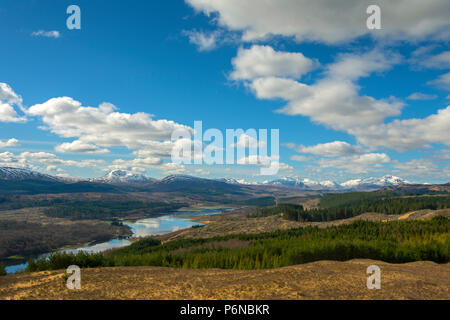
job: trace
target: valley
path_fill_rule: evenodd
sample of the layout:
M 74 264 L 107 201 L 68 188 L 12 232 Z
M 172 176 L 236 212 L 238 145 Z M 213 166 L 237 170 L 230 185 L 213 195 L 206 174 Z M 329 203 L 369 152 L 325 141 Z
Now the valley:
M 330 183 L 325 189 L 317 188 L 318 184 L 293 183 L 290 179 L 257 185 L 184 176 L 171 176 L 158 180 L 124 172 L 111 172 L 104 177 L 85 181 L 66 181 L 32 172 L 7 170 L 0 180 L 0 185 L 6 186 L 10 183 L 21 192 L 4 191 L 0 195 L 0 260 L 8 265 L 25 262 L 31 256 L 37 258 L 22 266 L 25 272 L 0 277 L 0 298 L 52 299 L 57 295 L 68 297 L 62 290 L 62 271 L 69 265 L 79 265 L 92 283 L 71 298 L 92 299 L 95 290 L 98 299 L 129 297 L 140 299 L 161 297 L 149 292 L 163 285 L 168 299 L 211 298 L 263 299 L 268 298 L 300 299 L 331 298 L 410 298 L 417 294 L 441 299 L 449 295 L 434 277 L 448 272 L 449 253 L 450 185 L 423 185 L 403 184 L 403 180 L 395 178 L 366 179 L 357 187 L 347 190 Z M 398 273 L 388 285 L 390 291 L 373 296 L 352 285 L 343 293 L 329 275 L 350 270 L 357 274 L 362 262 L 368 259 Z M 101 274 L 106 269 L 120 282 L 128 282 L 139 267 L 145 275 L 146 289 L 124 283 L 120 293 L 108 292 L 110 284 Z M 411 292 L 414 285 L 403 287 L 409 268 L 423 274 L 412 282 L 433 284 L 418 293 Z M 171 281 L 172 276 L 181 279 L 186 276 L 196 293 Z M 146 284 L 154 275 L 163 271 L 168 275 L 160 277 L 159 284 Z M 298 271 L 309 275 L 301 281 L 294 273 Z M 202 285 L 205 276 L 209 278 L 207 292 Z M 288 285 L 281 280 L 291 276 L 294 283 Z M 355 275 L 344 276 L 345 281 L 356 281 Z M 339 295 L 323 291 L 326 286 L 335 290 Z M 105 289 L 100 293 L 90 285 L 101 286 Z M 245 281 L 247 289 L 239 288 L 239 281 Z M 230 278 L 229 284 L 221 284 L 225 276 Z M 237 293 L 233 296 L 229 288 L 235 288 Z M 318 272 L 311 272 L 316 268 L 323 268 Z M 396 269 L 401 264 L 405 269 Z

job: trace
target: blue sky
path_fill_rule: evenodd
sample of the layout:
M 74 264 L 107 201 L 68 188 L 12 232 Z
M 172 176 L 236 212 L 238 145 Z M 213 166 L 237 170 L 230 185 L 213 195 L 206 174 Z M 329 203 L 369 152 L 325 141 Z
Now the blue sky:
M 195 120 L 202 120 L 204 129 L 280 129 L 280 170 L 278 175 L 342 182 L 353 178 L 391 174 L 416 182 L 448 182 L 450 178 L 450 92 L 450 17 L 450 4 L 444 0 L 399 2 L 395 5 L 380 0 L 382 30 L 367 30 L 366 23 L 365 1 L 323 1 L 313 4 L 295 0 L 267 1 L 261 6 L 256 0 L 128 1 L 3 1 L 0 5 L 0 35 L 3 44 L 0 56 L 0 165 L 27 167 L 52 174 L 86 177 L 100 176 L 110 169 L 126 169 L 158 177 L 173 173 L 182 173 L 214 178 L 230 177 L 254 181 L 270 180 L 275 177 L 260 176 L 258 165 L 176 165 L 171 162 L 168 150 L 171 131 L 180 127 L 193 127 Z M 81 10 L 81 30 L 70 30 L 66 28 L 67 6 L 77 4 Z

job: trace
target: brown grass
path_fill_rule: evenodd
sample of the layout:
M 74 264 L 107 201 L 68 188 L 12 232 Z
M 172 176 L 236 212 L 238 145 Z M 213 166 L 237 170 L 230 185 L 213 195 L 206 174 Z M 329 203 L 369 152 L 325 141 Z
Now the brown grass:
M 417 262 L 405 264 L 390 264 L 378 261 L 366 260 L 353 260 L 345 262 L 323 261 L 269 270 L 255 270 L 249 271 L 212 269 L 206 270 L 186 270 L 155 267 L 123 267 L 92 269 L 83 269 L 81 273 L 82 279 L 82 290 L 68 290 L 63 279 L 63 271 L 51 271 L 29 274 L 10 275 L 0 278 L 0 299 L 450 299 L 450 264 L 439 265 L 431 262 Z M 367 277 L 366 272 L 367 267 L 373 264 L 380 265 L 382 286 L 380 290 L 368 290 L 366 286 Z

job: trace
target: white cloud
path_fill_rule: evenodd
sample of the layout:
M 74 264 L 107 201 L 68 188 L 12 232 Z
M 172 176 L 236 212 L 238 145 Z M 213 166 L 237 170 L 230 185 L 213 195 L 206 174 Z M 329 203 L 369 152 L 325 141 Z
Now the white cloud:
M 254 45 L 249 49 L 240 48 L 236 57 L 232 61 L 235 70 L 231 73 L 230 78 L 234 80 L 252 80 L 263 77 L 273 76 L 277 76 L 298 78 L 302 75 L 307 73 L 313 69 L 317 64 L 315 61 L 307 58 L 301 53 L 282 52 L 278 52 L 269 46 Z
M 33 36 L 41 37 L 54 38 L 59 38 L 60 36 L 60 32 L 55 30 L 49 31 L 41 30 L 30 33 Z
M 428 84 L 434 85 L 438 87 L 446 90 L 450 90 L 450 72 L 446 73 L 441 75 L 436 79 L 428 82 Z
M 209 175 L 211 172 L 207 170 L 205 170 L 201 168 L 197 169 L 196 169 L 193 171 L 197 174 L 202 175 Z
M 401 175 L 405 177 L 424 178 L 431 179 L 429 178 L 446 179 L 450 179 L 450 167 L 449 165 L 442 167 L 438 166 L 435 162 L 430 159 L 415 159 L 408 161 L 404 162 L 394 161 L 392 166 L 397 169 L 396 172 Z
M 375 50 L 361 55 L 351 54 L 340 55 L 335 63 L 326 66 L 326 77 L 311 85 L 304 84 L 292 79 L 278 77 L 281 73 L 275 68 L 266 68 L 264 73 L 260 72 L 258 76 L 266 75 L 266 77 L 260 77 L 248 84 L 258 98 L 270 99 L 279 98 L 289 101 L 287 105 L 278 112 L 290 115 L 301 115 L 310 117 L 313 122 L 320 123 L 335 129 L 347 131 L 351 128 L 360 127 L 382 123 L 386 117 L 398 116 L 404 103 L 392 98 L 378 100 L 372 97 L 358 95 L 359 87 L 354 83 L 358 78 L 367 76 L 372 72 L 380 72 L 388 70 L 392 65 L 401 61 L 399 56 L 388 52 L 382 53 Z M 241 78 L 253 78 L 250 76 L 241 76 Z M 273 71 L 273 76 L 268 71 Z M 270 60 L 269 66 L 273 65 Z M 263 59 L 260 64 L 264 64 Z
M 20 95 L 16 94 L 13 90 L 8 84 L 4 83 L 0 83 L 0 101 L 2 101 L 6 103 L 13 104 L 21 105 L 22 101 L 22 99 Z
M 426 94 L 418 92 L 416 92 L 407 97 L 408 100 L 432 100 L 437 98 L 438 96 L 436 95 Z
M 20 117 L 11 105 L 6 103 L 1 103 L 0 101 L 0 122 L 21 122 L 25 121 L 25 117 Z
M 391 69 L 393 65 L 398 64 L 403 58 L 399 55 L 385 50 L 381 51 L 376 49 L 365 53 L 351 53 L 339 54 L 335 62 L 327 65 L 326 71 L 328 78 L 354 81 L 360 78 L 369 76 L 374 72 L 382 72 Z
M 12 138 L 6 141 L 4 141 L 0 140 L 0 148 L 15 146 L 17 146 L 19 144 L 19 140 L 15 139 L 16 138 Z
M 274 166 L 279 168 L 279 171 L 293 171 L 294 169 L 293 167 L 283 162 L 278 162 L 278 164 L 273 164 Z
M 289 146 L 293 149 L 300 153 L 304 153 L 328 157 L 333 157 L 364 153 L 364 149 L 359 146 L 355 146 L 343 141 L 336 141 L 322 144 L 318 144 L 314 146 L 302 146 L 304 145 L 296 146 Z
M 77 153 L 100 154 L 109 152 L 108 147 L 126 147 L 132 151 L 136 158 L 131 160 L 115 159 L 106 169 L 124 169 L 138 172 L 152 167 L 166 172 L 180 172 L 184 170 L 183 166 L 170 166 L 163 162 L 164 158 L 170 158 L 173 146 L 183 142 L 178 141 L 172 142 L 171 138 L 173 131 L 182 129 L 192 133 L 192 128 L 167 120 L 152 120 L 153 115 L 141 112 L 132 114 L 120 113 L 116 107 L 109 103 L 103 103 L 97 107 L 85 107 L 79 102 L 69 97 L 52 98 L 44 103 L 32 106 L 26 111 L 29 115 L 41 117 L 47 129 L 61 137 L 68 138 L 76 138 L 75 141 L 63 143 L 55 147 L 56 152 L 71 153 Z M 67 162 L 62 164 L 73 165 Z
M 368 6 L 374 4 L 372 0 L 318 0 L 314 1 L 306 0 L 212 0 L 185 0 L 198 11 L 214 17 L 220 26 L 226 27 L 232 31 L 243 31 L 243 41 L 250 41 L 264 39 L 273 35 L 293 37 L 298 41 L 316 41 L 335 44 L 340 42 L 349 41 L 364 35 L 368 35 L 378 39 L 384 39 L 415 41 L 425 39 L 449 40 L 450 36 L 450 7 L 447 0 L 412 0 L 378 1 L 382 14 L 382 30 L 369 30 L 366 26 L 367 15 L 366 10 Z
M 208 33 L 192 30 L 193 31 L 184 31 L 184 34 L 189 37 L 189 42 L 196 45 L 197 46 L 199 51 L 209 51 L 214 49 L 217 47 L 217 43 L 219 35 L 219 32 L 217 31 L 210 32 Z
M 250 87 L 258 98 L 265 99 L 281 98 L 287 101 L 287 105 L 277 112 L 289 115 L 300 115 L 310 117 L 313 122 L 325 125 L 334 129 L 346 132 L 356 137 L 358 142 L 370 147 L 387 147 L 400 151 L 404 151 L 437 143 L 449 145 L 450 129 L 449 108 L 440 110 L 435 114 L 423 119 L 395 120 L 389 123 L 384 123 L 386 118 L 400 115 L 404 103 L 394 98 L 382 99 L 359 95 L 359 86 L 355 83 L 359 78 L 368 76 L 373 72 L 382 72 L 388 70 L 392 65 L 401 62 L 401 57 L 395 54 L 375 50 L 362 54 L 347 54 L 339 55 L 335 62 L 325 66 L 325 77 L 310 85 L 292 79 L 273 76 L 262 77 L 248 83 Z M 417 93 L 410 96 L 411 99 L 426 98 L 432 97 Z M 439 82 L 446 83 L 450 86 L 450 72 Z M 339 143 L 319 148 L 332 147 L 338 148 Z M 340 147 L 348 147 L 341 144 Z
M 322 168 L 344 169 L 346 172 L 353 173 L 367 173 L 369 169 L 374 166 L 376 167 L 388 163 L 392 161 L 389 156 L 383 153 L 368 153 L 366 154 L 349 156 L 334 158 L 323 158 L 318 160 L 318 165 Z
M 270 165 L 271 162 L 274 162 L 279 160 L 279 156 L 271 156 L 253 155 L 249 155 L 243 157 L 239 159 L 237 159 L 237 164 L 244 165 L 256 165 L 265 166 Z
M 108 166 L 112 169 L 117 169 L 130 170 L 133 168 L 145 168 L 143 169 L 153 168 L 162 165 L 162 159 L 157 157 L 147 157 L 143 158 L 136 158 L 131 160 L 127 160 L 119 159 L 114 160 L 111 166 Z
M 431 55 L 430 52 L 434 47 L 422 47 L 413 52 L 413 57 L 412 62 L 420 65 L 426 68 L 442 69 L 446 69 L 450 68 L 450 51 L 444 51 L 440 53 L 435 55 Z
M 426 146 L 432 143 L 441 143 L 450 146 L 450 105 L 445 109 L 438 110 L 438 112 L 423 119 L 417 119 L 395 120 L 389 123 L 370 126 L 363 128 L 350 129 L 350 133 L 356 136 L 359 142 L 372 147 L 386 146 L 400 151 L 404 151 Z
M 255 80 L 248 85 L 259 99 L 274 99 L 278 98 L 286 100 L 291 100 L 300 99 L 303 97 L 310 95 L 310 87 L 306 85 L 291 79 L 280 78 L 274 77 L 266 77 L 264 78 L 259 78 Z
M 0 122 L 22 122 L 26 120 L 25 117 L 19 116 L 13 106 L 15 105 L 21 108 L 22 106 L 22 98 L 17 94 L 13 90 L 8 84 L 4 83 L 0 83 Z
M 89 143 L 85 143 L 79 140 L 76 140 L 70 143 L 63 143 L 55 147 L 55 151 L 62 153 L 78 153 L 99 154 L 108 153 L 109 151 L 108 149 L 104 149 L 100 148 L 97 146 Z
M 183 165 L 176 164 L 171 162 L 167 163 L 164 163 L 160 168 L 164 173 L 169 174 L 181 174 L 185 172 L 186 170 L 185 166 Z
M 238 139 L 237 143 L 230 145 L 233 147 L 245 148 L 249 148 L 253 149 L 262 148 L 265 146 L 265 142 L 262 141 L 258 142 L 258 140 L 251 136 L 246 134 L 241 134 Z
M 73 143 L 59 146 L 59 151 L 69 150 L 74 153 L 76 148 L 82 151 L 104 152 L 100 147 L 106 148 L 116 146 L 124 146 L 132 150 L 144 150 L 149 154 L 170 156 L 167 149 L 173 131 L 177 129 L 192 131 L 189 127 L 167 120 L 153 120 L 151 115 L 143 112 L 131 114 L 118 112 L 116 107 L 109 103 L 104 103 L 97 107 L 85 107 L 79 102 L 69 97 L 52 98 L 45 103 L 34 105 L 27 110 L 30 115 L 42 117 L 43 121 L 53 133 L 65 138 L 78 138 Z M 158 149 L 159 145 L 163 149 Z
M 10 152 L 0 153 L 0 166 L 23 167 L 30 168 L 34 170 L 42 170 L 49 167 L 55 170 L 60 171 L 61 167 L 95 168 L 98 169 L 105 164 L 105 160 L 89 159 L 77 161 L 60 159 L 55 154 L 44 152 L 23 152 L 17 155 Z
M 294 155 L 290 157 L 291 160 L 301 162 L 307 162 L 311 160 L 312 160 L 312 158 L 308 156 L 298 155 Z

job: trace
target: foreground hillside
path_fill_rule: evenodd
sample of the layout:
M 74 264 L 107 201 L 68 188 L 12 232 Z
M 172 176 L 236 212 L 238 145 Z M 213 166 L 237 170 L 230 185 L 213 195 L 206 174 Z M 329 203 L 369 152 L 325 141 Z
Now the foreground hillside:
M 26 274 L 10 275 L 0 278 L 0 299 L 450 299 L 450 265 L 427 262 L 418 262 L 403 264 L 389 264 L 381 261 L 365 260 L 353 260 L 345 262 L 322 261 L 268 270 L 222 270 L 218 269 L 200 270 L 192 270 L 155 267 L 122 267 L 87 269 L 82 270 L 82 290 L 72 291 L 66 289 L 62 270 Z M 366 286 L 366 268 L 374 263 L 381 268 L 381 290 L 368 290 Z

